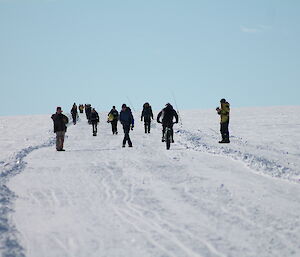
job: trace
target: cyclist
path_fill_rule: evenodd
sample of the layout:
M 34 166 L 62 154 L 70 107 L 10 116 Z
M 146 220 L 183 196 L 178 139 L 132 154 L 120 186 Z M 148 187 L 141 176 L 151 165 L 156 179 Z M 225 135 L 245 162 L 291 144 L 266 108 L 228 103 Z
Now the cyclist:
M 174 143 L 173 134 L 174 134 L 173 130 L 173 126 L 174 122 L 173 123 L 174 116 L 176 120 L 175 123 L 178 123 L 178 116 L 177 112 L 173 109 L 173 106 L 169 103 L 167 103 L 165 107 L 158 113 L 157 120 L 158 123 L 162 123 L 162 128 L 163 126 L 162 133 L 162 142 L 166 141 L 165 140 L 165 131 L 168 126 L 171 130 L 171 142 Z M 160 121 L 161 115 L 162 117 L 162 121 Z

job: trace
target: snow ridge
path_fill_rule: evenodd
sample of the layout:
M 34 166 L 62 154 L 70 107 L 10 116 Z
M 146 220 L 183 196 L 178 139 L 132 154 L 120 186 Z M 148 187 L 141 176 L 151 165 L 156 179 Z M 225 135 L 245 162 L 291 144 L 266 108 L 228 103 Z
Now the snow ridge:
M 238 149 L 234 149 L 230 146 L 224 146 L 226 145 L 219 146 L 215 146 L 211 143 L 206 142 L 205 138 L 208 136 L 203 133 L 199 129 L 197 134 L 183 129 L 178 129 L 176 133 L 186 140 L 184 140 L 179 142 L 183 145 L 188 148 L 192 148 L 194 150 L 216 155 L 222 155 L 231 158 L 235 160 L 241 161 L 247 165 L 252 170 L 261 172 L 266 175 L 269 175 L 273 177 L 286 179 L 290 181 L 296 182 L 300 182 L 298 178 L 297 178 L 300 174 L 299 172 L 290 168 L 280 164 L 273 160 L 270 160 L 262 156 L 257 155 L 253 153 L 248 152 L 249 150 L 244 147 L 245 151 Z M 238 142 L 241 144 L 246 145 L 241 142 Z
M 0 241 L 0 248 L 4 249 L 3 254 L 4 257 L 12 256 L 16 256 L 21 257 L 25 256 L 23 247 L 18 243 L 17 236 L 18 232 L 14 226 L 9 220 L 9 214 L 13 212 L 13 204 L 15 200 L 16 196 L 6 185 L 7 181 L 13 176 L 18 175 L 26 166 L 26 162 L 23 160 L 26 156 L 35 150 L 40 149 L 45 147 L 49 147 L 55 144 L 55 138 L 52 138 L 47 141 L 39 145 L 35 146 L 30 146 L 21 150 L 15 154 L 11 161 L 7 163 L 3 161 L 0 162 L 1 166 L 0 181 Z

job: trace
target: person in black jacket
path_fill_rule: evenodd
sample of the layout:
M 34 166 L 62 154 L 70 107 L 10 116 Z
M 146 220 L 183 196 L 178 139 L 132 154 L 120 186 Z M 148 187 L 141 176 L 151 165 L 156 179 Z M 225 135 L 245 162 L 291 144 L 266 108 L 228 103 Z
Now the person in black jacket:
M 92 110 L 91 104 L 86 104 L 85 107 L 86 118 L 87 118 L 89 124 L 91 124 L 90 120 L 91 108 Z
M 129 135 L 130 129 L 133 130 L 134 124 L 134 119 L 130 108 L 125 105 L 127 104 L 123 104 L 122 107 L 119 118 L 122 125 L 123 125 L 124 135 L 123 143 L 122 147 L 125 147 L 127 141 L 130 148 L 131 146 L 132 148 L 132 143 L 130 138 Z
M 93 136 L 96 136 L 97 134 L 97 125 L 99 121 L 99 116 L 95 109 L 93 107 L 90 114 L 90 121 L 92 125 L 93 129 Z
M 173 136 L 174 134 L 173 129 L 173 124 L 174 124 L 173 120 L 175 116 L 175 123 L 178 123 L 178 116 L 177 112 L 173 109 L 173 106 L 169 103 L 167 103 L 165 108 L 161 111 L 159 113 L 157 117 L 157 121 L 158 123 L 162 123 L 163 128 L 162 133 L 162 142 L 166 141 L 165 140 L 165 131 L 167 127 L 171 128 L 171 131 L 172 143 L 174 143 L 174 139 Z M 161 115 L 162 117 L 162 121 L 160 121 Z
M 141 116 L 141 120 L 142 122 L 144 117 L 144 123 L 145 133 L 150 133 L 151 121 L 151 117 L 153 121 L 153 114 L 152 109 L 148 102 L 146 102 L 143 106 L 143 110 Z
M 75 126 L 77 118 L 78 114 L 77 107 L 76 103 L 74 103 L 71 110 L 72 120 L 73 118 L 73 123 Z
M 112 127 L 112 133 L 117 135 L 117 133 L 118 135 L 117 126 L 119 115 L 118 111 L 116 109 L 114 105 L 111 110 L 108 114 L 108 122 L 110 122 Z
M 51 116 L 52 119 L 54 124 L 54 133 L 56 133 L 56 150 L 59 151 L 65 151 L 63 148 L 65 133 L 67 129 L 66 125 L 69 122 L 68 117 L 62 114 L 62 110 L 61 107 L 57 107 L 56 113 Z

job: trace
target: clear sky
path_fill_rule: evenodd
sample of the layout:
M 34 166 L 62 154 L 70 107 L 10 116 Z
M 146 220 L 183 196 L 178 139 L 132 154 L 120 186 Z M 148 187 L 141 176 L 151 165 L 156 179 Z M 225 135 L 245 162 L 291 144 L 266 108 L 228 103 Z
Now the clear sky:
M 68 0 L 0 0 L 0 115 L 45 114 L 55 112 L 56 106 L 62 106 L 68 113 L 73 103 L 90 103 L 100 111 L 109 110 L 113 104 L 120 108 L 122 103 L 128 103 L 138 111 L 147 100 L 155 110 L 161 109 L 166 102 L 174 103 L 173 94 L 180 109 L 192 109 L 213 108 L 219 104 L 220 97 L 228 99 L 232 107 L 254 106 L 299 105 L 300 89 L 300 0 L 294 0 L 88 0 L 84 1 Z

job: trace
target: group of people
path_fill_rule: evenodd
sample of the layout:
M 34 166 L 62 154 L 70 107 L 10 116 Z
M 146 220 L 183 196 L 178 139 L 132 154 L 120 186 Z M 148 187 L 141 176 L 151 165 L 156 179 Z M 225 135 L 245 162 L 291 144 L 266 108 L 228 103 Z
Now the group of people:
M 134 129 L 134 118 L 131 109 L 125 104 L 123 104 L 119 113 L 114 105 L 108 114 L 107 122 L 111 124 L 113 136 L 118 134 L 118 130 L 117 126 L 119 120 L 122 125 L 124 133 L 124 139 L 123 137 L 122 147 L 125 147 L 127 142 L 129 147 L 132 147 L 132 142 L 129 135 L 130 131 Z M 171 132 L 171 142 L 174 143 L 174 139 L 173 124 L 178 122 L 179 119 L 178 114 L 171 104 L 167 103 L 165 107 L 158 113 L 156 120 L 157 122 L 162 124 L 162 142 L 165 142 L 165 134 L 166 128 L 170 128 Z M 54 131 L 56 134 L 56 151 L 65 151 L 63 148 L 65 134 L 67 130 L 67 125 L 69 121 L 68 117 L 62 114 L 62 108 L 57 106 L 56 113 L 51 116 L 54 124 Z M 220 117 L 220 129 L 222 140 L 218 143 L 230 143 L 229 136 L 229 123 L 230 105 L 224 98 L 220 100 L 220 107 L 215 108 Z M 85 104 L 83 107 L 82 103 L 79 107 L 80 114 L 84 110 L 89 124 L 91 124 L 93 129 L 93 136 L 97 136 L 97 125 L 99 122 L 99 116 L 95 108 L 92 108 L 90 104 Z M 151 122 L 154 118 L 152 109 L 150 104 L 147 102 L 143 105 L 143 109 L 141 115 L 141 121 L 144 121 L 144 127 L 145 133 L 150 133 L 151 127 Z M 78 118 L 77 106 L 74 102 L 71 112 L 74 126 Z

